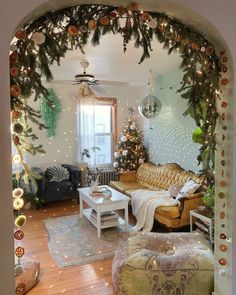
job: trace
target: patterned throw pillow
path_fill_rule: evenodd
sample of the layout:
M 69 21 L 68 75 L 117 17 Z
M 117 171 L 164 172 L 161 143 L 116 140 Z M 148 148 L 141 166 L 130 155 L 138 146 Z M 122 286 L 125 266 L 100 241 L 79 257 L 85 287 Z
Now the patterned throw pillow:
M 68 169 L 64 167 L 60 166 L 52 166 L 54 167 L 49 167 L 45 172 L 45 176 L 49 182 L 55 181 L 56 182 L 61 182 L 63 180 L 68 180 L 70 177 Z
M 171 185 L 168 190 L 170 194 L 170 198 L 171 197 L 175 198 L 178 194 L 182 188 L 183 186 L 179 184 L 173 184 L 175 185 Z
M 178 194 L 177 193 L 176 199 L 177 201 L 181 198 L 194 193 L 201 185 L 202 184 L 197 183 L 192 179 L 191 179 L 187 181 L 182 188 Z

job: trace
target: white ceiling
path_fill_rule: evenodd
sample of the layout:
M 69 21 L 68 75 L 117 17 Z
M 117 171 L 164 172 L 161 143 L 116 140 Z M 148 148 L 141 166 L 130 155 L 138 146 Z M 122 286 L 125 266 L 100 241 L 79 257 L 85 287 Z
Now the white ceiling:
M 123 52 L 123 40 L 121 36 L 117 35 L 109 35 L 103 36 L 99 45 L 95 47 L 89 44 L 84 48 L 86 54 L 82 54 L 80 50 L 68 51 L 64 59 L 61 60 L 61 65 L 57 66 L 56 64 L 51 67 L 52 72 L 55 80 L 73 80 L 75 75 L 83 72 L 80 63 L 82 60 L 86 60 L 90 63 L 87 72 L 94 75 L 97 80 L 109 80 L 129 82 L 132 85 L 146 85 L 149 77 L 149 72 L 151 69 L 154 76 L 161 75 L 171 71 L 176 71 L 180 65 L 181 59 L 179 54 L 174 53 L 168 55 L 167 50 L 162 48 L 162 45 L 156 40 L 153 41 L 153 50 L 150 58 L 146 60 L 141 64 L 138 63 L 142 54 L 142 48 L 134 48 L 133 42 L 128 45 L 126 53 Z

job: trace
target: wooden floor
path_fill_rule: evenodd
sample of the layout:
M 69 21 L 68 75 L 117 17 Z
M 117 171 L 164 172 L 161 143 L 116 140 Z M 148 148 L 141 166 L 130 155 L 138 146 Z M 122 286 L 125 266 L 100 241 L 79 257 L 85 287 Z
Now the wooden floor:
M 80 295 L 101 295 L 110 295 L 115 294 L 113 290 L 111 272 L 112 259 L 100 261 L 94 263 L 62 270 L 58 269 L 51 256 L 48 249 L 48 244 L 47 233 L 44 227 L 44 219 L 66 215 L 78 214 L 79 210 L 79 205 L 77 205 L 76 201 L 71 200 L 62 202 L 49 204 L 43 209 L 39 210 L 30 209 L 29 211 L 25 211 L 27 218 L 27 222 L 22 229 L 26 235 L 20 244 L 25 248 L 25 257 L 28 257 L 36 259 L 40 262 L 40 279 L 38 284 L 30 291 L 26 294 L 33 295 L 47 295 L 57 294 Z M 131 224 L 134 223 L 134 219 L 131 215 L 129 220 Z

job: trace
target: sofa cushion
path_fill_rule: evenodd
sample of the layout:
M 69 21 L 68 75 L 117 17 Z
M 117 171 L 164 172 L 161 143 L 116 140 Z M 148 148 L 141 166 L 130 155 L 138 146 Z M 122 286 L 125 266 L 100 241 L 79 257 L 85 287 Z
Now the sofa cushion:
M 173 184 L 175 185 L 171 185 L 168 190 L 170 194 L 171 197 L 175 198 L 178 194 L 182 188 L 183 186 L 179 184 Z
M 176 200 L 180 200 L 179 199 L 188 195 L 190 195 L 194 193 L 200 186 L 202 184 L 200 184 L 196 182 L 192 179 L 191 179 L 187 181 L 179 192 L 176 197 Z
M 111 187 L 123 193 L 126 193 L 126 191 L 131 190 L 135 190 L 145 188 L 145 186 L 137 182 L 123 182 L 115 181 L 111 181 L 110 184 Z
M 161 214 L 161 215 L 166 217 L 167 218 L 173 219 L 176 218 L 180 217 L 180 213 L 179 208 L 178 206 L 159 206 L 161 207 L 157 207 L 156 212 L 157 214 Z
M 49 167 L 45 172 L 45 176 L 48 181 L 50 182 L 54 181 L 55 182 L 60 182 L 64 180 L 68 180 L 70 177 L 70 175 L 68 169 L 64 167 L 60 166 L 52 166 L 54 167 Z
M 74 188 L 72 183 L 70 181 L 66 180 L 65 181 L 57 182 L 45 182 L 45 195 L 50 195 L 58 193 L 63 193 L 72 192 Z

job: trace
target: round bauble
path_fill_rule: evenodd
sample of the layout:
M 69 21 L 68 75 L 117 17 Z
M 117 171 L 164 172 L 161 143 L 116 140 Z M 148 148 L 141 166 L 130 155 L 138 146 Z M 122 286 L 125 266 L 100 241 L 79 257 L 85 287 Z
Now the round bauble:
M 13 132 L 20 134 L 22 133 L 24 129 L 23 125 L 19 123 L 15 123 L 13 126 Z
M 118 162 L 114 162 L 113 165 L 114 168 L 117 168 L 119 166 Z
M 25 31 L 23 30 L 19 30 L 15 33 L 15 37 L 20 40 L 22 40 L 26 39 L 27 35 Z
M 108 25 L 109 25 L 110 21 L 109 17 L 105 16 L 104 16 L 99 19 L 99 20 L 101 24 L 105 26 Z
M 126 142 L 127 141 L 127 137 L 126 136 L 122 136 L 121 139 L 122 142 Z
M 155 29 L 157 26 L 157 21 L 153 19 L 152 19 L 147 22 L 149 23 L 147 23 L 150 28 Z
M 87 26 L 84 25 L 79 28 L 80 32 L 85 33 L 89 30 L 88 29 Z
M 130 124 L 130 128 L 131 130 L 135 130 L 136 127 L 135 124 L 132 124 L 131 126 Z
M 119 153 L 118 152 L 114 152 L 114 156 L 116 159 L 119 155 Z
M 209 46 L 205 49 L 205 53 L 209 56 L 211 56 L 214 52 L 215 51 L 213 46 Z
M 222 80 L 221 78 L 221 85 L 225 86 L 226 85 L 230 82 L 229 81 L 227 78 L 223 78 Z
M 24 200 L 21 198 L 14 198 L 13 201 L 13 206 L 14 210 L 19 210 L 23 208 L 24 204 Z
M 15 110 L 11 112 L 11 115 L 12 119 L 16 120 L 20 118 L 21 114 L 21 112 L 16 110 Z
M 20 86 L 16 85 L 11 85 L 10 90 L 10 92 L 11 96 L 16 97 L 20 95 L 21 95 L 21 90 Z
M 97 25 L 96 21 L 92 19 L 88 21 L 88 29 L 91 30 L 91 31 L 96 29 Z
M 14 77 L 18 75 L 18 67 L 12 67 L 10 70 L 10 74 L 13 78 Z
M 21 230 L 16 230 L 14 233 L 14 238 L 17 240 L 22 240 L 24 236 L 24 232 Z
M 20 164 L 22 160 L 20 155 L 18 154 L 14 154 L 12 158 L 13 163 L 16 164 Z
M 148 118 L 148 119 L 153 118 L 160 113 L 162 106 L 160 100 L 156 97 L 152 95 L 149 95 L 145 97 L 141 103 L 138 108 L 140 113 L 143 117 Z
M 46 38 L 44 33 L 40 32 L 36 32 L 32 34 L 31 39 L 35 44 L 40 45 L 44 43 L 45 43 Z
M 150 16 L 147 12 L 143 12 L 141 15 L 141 19 L 144 21 L 146 21 L 150 20 Z
M 20 143 L 19 137 L 15 135 L 13 137 L 13 141 L 15 145 L 19 145 Z
M 122 155 L 125 156 L 129 155 L 128 154 L 128 150 L 124 150 L 123 152 L 122 150 Z
M 18 59 L 18 52 L 17 51 L 13 51 L 10 55 L 9 60 L 10 58 L 10 63 L 12 64 L 17 63 Z
M 70 25 L 68 28 L 68 32 L 70 36 L 74 36 L 73 37 L 78 35 L 78 31 L 77 27 L 73 26 L 75 25 Z
M 19 246 L 19 248 L 18 246 L 15 250 L 15 255 L 19 258 L 20 258 L 24 255 L 25 251 L 24 248 Z
M 22 227 L 26 222 L 26 217 L 23 215 L 18 216 L 15 220 L 15 225 L 18 227 Z

